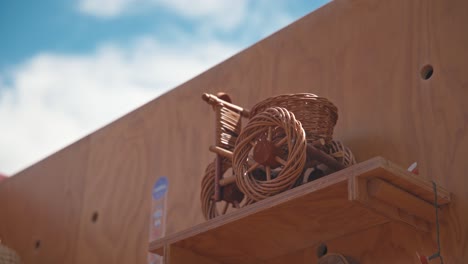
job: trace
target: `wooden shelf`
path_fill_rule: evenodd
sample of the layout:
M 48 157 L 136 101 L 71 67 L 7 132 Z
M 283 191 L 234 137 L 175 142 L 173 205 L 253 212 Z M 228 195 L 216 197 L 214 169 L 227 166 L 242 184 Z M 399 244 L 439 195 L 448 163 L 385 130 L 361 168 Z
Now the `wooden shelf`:
M 259 263 L 304 248 L 316 245 L 319 241 L 325 241 L 392 221 L 400 221 L 410 225 L 424 232 L 430 231 L 435 221 L 433 202 L 434 198 L 432 183 L 421 176 L 412 174 L 381 157 L 376 157 L 366 161 L 246 207 L 234 212 L 208 221 L 188 229 L 151 242 L 149 247 L 150 251 L 165 256 L 167 263 L 187 263 L 188 259 L 198 258 L 200 263 Z M 442 188 L 438 187 L 438 204 L 444 205 L 450 202 L 450 194 Z

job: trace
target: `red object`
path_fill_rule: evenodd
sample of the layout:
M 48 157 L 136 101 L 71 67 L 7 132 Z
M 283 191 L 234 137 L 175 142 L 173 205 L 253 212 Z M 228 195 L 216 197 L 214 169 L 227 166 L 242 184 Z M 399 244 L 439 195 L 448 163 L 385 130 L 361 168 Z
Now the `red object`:
M 1 173 L 0 174 L 0 182 L 5 179 L 8 178 L 7 176 Z
M 419 174 L 418 166 L 417 162 L 414 162 L 413 165 L 412 163 L 408 169 L 408 171 L 409 171 L 415 174 Z
M 420 254 L 416 253 L 419 260 L 421 264 L 428 264 L 428 259 L 427 257 L 423 255 L 418 255 Z

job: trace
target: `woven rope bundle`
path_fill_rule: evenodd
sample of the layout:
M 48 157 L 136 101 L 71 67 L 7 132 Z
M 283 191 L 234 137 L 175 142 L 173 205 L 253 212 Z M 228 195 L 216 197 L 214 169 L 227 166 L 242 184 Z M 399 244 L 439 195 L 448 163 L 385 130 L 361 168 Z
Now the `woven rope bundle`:
M 328 254 L 324 256 L 318 260 L 318 264 L 351 264 L 346 257 L 340 254 L 335 254 L 331 253 L 333 254 Z
M 342 142 L 333 140 L 329 143 L 325 145 L 325 152 L 330 155 L 334 156 L 335 153 L 341 152 L 343 153 L 342 157 L 336 159 L 339 161 L 345 166 L 348 167 L 357 163 L 356 162 L 354 155 L 351 150 L 342 143 Z
M 281 107 L 285 108 L 294 114 L 296 119 L 302 123 L 302 126 L 305 131 L 308 143 L 323 138 L 327 143 L 332 140 L 334 125 L 335 127 L 338 117 L 338 110 L 336 106 L 327 99 L 310 93 L 300 93 L 296 94 L 288 94 L 272 97 L 264 100 L 256 104 L 251 110 L 251 118 L 258 114 L 271 107 Z
M 216 168 L 214 160 L 213 162 L 209 164 L 205 170 L 205 174 L 202 180 L 201 189 L 201 196 L 202 212 L 206 220 L 211 219 L 219 215 L 219 213 L 216 208 L 216 204 L 213 199 L 213 196 L 215 192 L 215 184 L 214 186 Z M 229 159 L 223 158 L 222 163 L 223 175 L 231 166 L 231 162 Z
M 215 185 L 214 185 L 216 169 L 215 166 L 215 161 L 214 161 L 208 165 L 205 171 L 204 178 L 203 176 L 201 187 L 201 196 L 202 212 L 206 220 L 212 219 L 220 215 L 226 212 L 219 212 L 216 206 L 216 203 L 213 198 L 215 191 Z M 223 174 L 229 169 L 231 168 L 231 162 L 229 159 L 223 158 L 222 161 Z M 254 202 L 253 200 L 246 198 L 242 203 L 241 207 L 250 204 Z M 227 202 L 224 206 L 228 206 Z
M 241 116 L 240 114 L 221 105 L 215 105 L 216 121 L 216 146 L 232 151 L 238 136 L 241 130 Z
M 304 130 L 301 124 L 295 117 L 293 113 L 282 107 L 273 107 L 267 109 L 263 112 L 257 114 L 251 118 L 246 126 L 242 131 L 236 143 L 233 155 L 233 168 L 235 171 L 237 185 L 244 194 L 251 199 L 256 201 L 264 199 L 291 188 L 296 180 L 300 176 L 306 161 L 306 139 Z M 286 156 L 280 157 L 286 159 L 280 171 L 269 179 L 262 179 L 254 176 L 252 172 L 258 167 L 263 167 L 257 163 L 253 165 L 249 164 L 250 159 L 249 155 L 253 150 L 255 142 L 264 139 L 264 137 L 273 130 L 281 130 L 281 134 L 287 138 L 283 146 L 277 147 L 285 149 Z
M 16 252 L 11 249 L 0 243 L 0 264 L 17 264 L 21 263 L 20 259 Z

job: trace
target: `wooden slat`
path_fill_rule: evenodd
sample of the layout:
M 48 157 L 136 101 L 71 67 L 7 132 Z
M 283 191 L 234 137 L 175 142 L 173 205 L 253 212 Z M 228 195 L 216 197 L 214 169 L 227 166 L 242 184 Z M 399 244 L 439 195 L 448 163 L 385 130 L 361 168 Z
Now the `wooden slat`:
M 378 169 L 382 175 L 378 177 L 402 189 L 407 191 L 424 200 L 432 204 L 434 201 L 434 193 L 432 183 L 421 175 L 416 175 L 405 170 L 393 163 L 387 160 L 382 160 L 382 167 Z M 449 191 L 437 184 L 438 204 L 442 205 L 450 202 L 451 199 Z M 364 178 L 368 177 L 366 173 L 363 174 L 358 177 Z M 373 172 L 369 175 L 373 176 L 377 172 Z M 399 175 L 399 177 L 395 177 L 395 175 Z
M 391 264 L 395 263 L 402 264 L 414 264 L 418 263 L 415 252 L 422 254 L 429 255 L 434 252 L 434 243 L 432 242 L 430 233 L 425 233 L 422 236 L 420 231 L 408 225 L 396 222 L 390 222 L 366 230 L 328 241 L 324 241 L 328 248 L 328 252 L 335 253 L 339 253 L 356 260 L 356 263 L 363 264 Z M 296 251 L 283 256 L 274 258 L 265 263 L 269 264 L 317 264 L 316 250 L 318 245 Z M 376 262 L 368 261 L 374 259 L 381 259 Z M 385 251 L 378 250 L 385 247 Z M 436 260 L 435 264 L 440 264 Z
M 169 246 L 164 249 L 165 255 L 164 259 L 164 264 L 188 264 L 192 263 L 197 264 L 221 264 L 220 262 L 214 261 L 206 257 L 198 255 L 193 252 L 179 247 L 173 246 Z
M 368 180 L 360 177 L 356 177 L 352 183 L 354 195 L 352 200 L 357 202 L 368 208 L 376 213 L 387 217 L 395 221 L 405 223 L 421 231 L 426 232 L 430 232 L 430 225 L 425 219 L 421 219 L 414 216 L 398 209 L 398 208 L 376 199 L 368 194 Z M 373 178 L 372 180 L 379 179 L 377 178 Z
M 251 205 L 233 213 L 221 216 L 179 233 L 151 242 L 150 251 L 160 253 L 165 246 L 174 246 L 186 249 L 195 253 L 223 263 L 256 263 L 289 253 L 324 240 L 334 239 L 344 235 L 357 232 L 392 220 L 411 225 L 425 232 L 430 231 L 430 225 L 426 222 L 430 212 L 423 211 L 431 208 L 413 208 L 428 203 L 410 194 L 402 195 L 402 190 L 379 179 L 382 170 L 391 174 L 391 178 L 398 179 L 402 183 L 407 174 L 395 174 L 385 170 L 388 161 L 379 156 L 368 161 L 353 166 L 304 185 Z M 393 199 L 398 202 L 402 202 L 410 198 L 405 208 L 408 212 L 402 212 L 393 204 Z M 416 191 L 418 186 L 412 186 Z M 424 218 L 420 219 L 422 213 Z
M 435 222 L 435 207 L 427 202 L 414 195 L 409 193 L 382 180 L 377 178 L 367 181 L 367 188 L 368 194 L 372 197 L 389 204 L 395 207 L 403 210 L 407 213 L 411 215 L 417 216 L 421 218 L 434 223 Z
M 220 155 L 224 157 L 232 160 L 233 154 L 232 152 L 224 149 L 220 147 L 214 146 L 210 146 L 209 149 L 210 151 Z

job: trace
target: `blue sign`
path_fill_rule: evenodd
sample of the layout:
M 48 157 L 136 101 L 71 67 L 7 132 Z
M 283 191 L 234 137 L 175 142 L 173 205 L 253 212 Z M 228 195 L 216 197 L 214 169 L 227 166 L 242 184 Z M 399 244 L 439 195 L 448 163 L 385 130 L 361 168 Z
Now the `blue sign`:
M 168 189 L 168 181 L 167 177 L 160 177 L 155 184 L 152 191 L 153 198 L 156 200 L 163 198 L 166 193 Z

